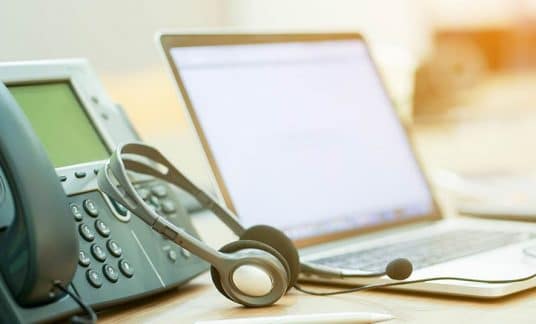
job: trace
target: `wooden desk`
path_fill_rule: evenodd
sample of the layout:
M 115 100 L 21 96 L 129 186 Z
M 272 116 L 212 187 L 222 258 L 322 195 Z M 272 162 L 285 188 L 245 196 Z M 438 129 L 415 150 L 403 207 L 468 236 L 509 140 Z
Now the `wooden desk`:
M 208 274 L 204 274 L 182 288 L 122 306 L 99 315 L 103 323 L 172 323 L 193 323 L 198 320 L 234 318 L 257 316 L 271 316 L 291 314 L 309 314 L 313 312 L 332 312 L 367 311 L 389 313 L 397 318 L 388 323 L 454 323 L 533 323 L 536 318 L 536 289 L 524 292 L 498 300 L 481 300 L 389 291 L 369 291 L 336 296 L 324 297 L 311 296 L 292 290 L 275 305 L 265 308 L 250 309 L 239 306 L 223 297 L 214 287 Z M 194 223 L 201 232 L 203 239 L 213 246 L 219 246 L 234 239 L 233 234 L 212 216 L 203 215 L 194 218 Z M 341 287 L 331 286 L 303 285 L 311 289 L 320 290 L 340 289 Z
M 192 323 L 198 320 L 233 318 L 253 316 L 270 316 L 290 314 L 308 314 L 316 312 L 372 311 L 392 314 L 397 318 L 387 323 L 441 323 L 533 323 L 536 318 L 536 289 L 499 300 L 487 301 L 431 296 L 419 296 L 415 294 L 406 294 L 391 292 L 364 292 L 339 296 L 323 297 L 309 296 L 293 290 L 278 303 L 271 307 L 265 308 L 249 309 L 238 306 L 219 294 L 213 286 L 209 276 L 204 275 L 181 289 L 172 291 L 149 299 L 123 306 L 119 309 L 106 312 L 99 316 L 103 323 L 139 323 L 143 322 L 160 323 Z M 317 287 L 310 286 L 316 289 L 331 289 Z

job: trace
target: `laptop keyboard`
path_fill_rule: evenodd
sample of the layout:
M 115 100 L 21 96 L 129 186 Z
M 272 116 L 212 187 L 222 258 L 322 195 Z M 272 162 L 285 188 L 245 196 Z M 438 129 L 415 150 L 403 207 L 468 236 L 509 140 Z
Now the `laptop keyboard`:
M 397 258 L 407 258 L 412 262 L 414 270 L 487 251 L 534 238 L 536 235 L 524 233 L 493 231 L 463 230 L 453 230 L 434 236 L 386 245 L 322 258 L 310 262 L 338 268 L 361 270 L 369 272 L 382 272 L 389 262 Z

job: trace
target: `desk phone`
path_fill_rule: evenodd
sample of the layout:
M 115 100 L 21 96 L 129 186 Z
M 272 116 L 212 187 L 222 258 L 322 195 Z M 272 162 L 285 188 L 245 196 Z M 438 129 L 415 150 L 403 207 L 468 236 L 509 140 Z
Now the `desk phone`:
M 100 309 L 179 286 L 208 268 L 207 264 L 158 234 L 122 206 L 97 190 L 96 177 L 104 161 L 119 143 L 140 140 L 121 108 L 110 100 L 85 60 L 63 60 L 56 61 L 0 63 L 0 133 L 0 323 L 53 321 L 83 311 L 74 300 L 57 288 L 58 283 L 71 291 L 93 308 Z M 175 189 L 160 181 L 147 176 L 136 176 L 134 184 L 138 192 L 157 212 L 198 238 Z

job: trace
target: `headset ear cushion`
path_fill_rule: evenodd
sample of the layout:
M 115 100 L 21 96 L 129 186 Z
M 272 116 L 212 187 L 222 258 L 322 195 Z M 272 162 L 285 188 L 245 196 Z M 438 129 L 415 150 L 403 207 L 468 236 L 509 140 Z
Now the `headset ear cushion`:
M 268 245 L 276 250 L 286 259 L 290 269 L 290 274 L 289 289 L 295 285 L 301 270 L 299 255 L 297 249 L 292 241 L 288 236 L 278 229 L 267 225 L 256 225 L 246 230 L 240 237 L 241 240 L 252 240 L 261 242 Z
M 237 252 L 241 250 L 248 249 L 256 249 L 264 251 L 269 253 L 275 256 L 281 263 L 286 270 L 287 278 L 290 282 L 290 268 L 286 260 L 278 251 L 264 243 L 256 241 L 246 240 L 239 240 L 227 244 L 222 247 L 219 251 L 225 253 L 232 253 Z M 211 266 L 211 277 L 214 284 L 220 293 L 229 299 L 232 300 L 228 295 L 223 288 L 221 283 L 221 279 L 220 275 L 218 271 L 215 267 Z

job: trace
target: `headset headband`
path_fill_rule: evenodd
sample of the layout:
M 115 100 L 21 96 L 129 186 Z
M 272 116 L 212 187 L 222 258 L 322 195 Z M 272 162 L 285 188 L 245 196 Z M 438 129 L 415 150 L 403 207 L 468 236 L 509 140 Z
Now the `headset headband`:
M 237 236 L 241 236 L 245 230 L 231 211 L 227 208 L 216 201 L 206 192 L 194 184 L 186 177 L 166 158 L 157 150 L 150 146 L 140 143 L 129 143 L 118 146 L 105 166 L 104 176 L 108 177 L 108 181 L 98 181 L 101 188 L 109 188 L 113 190 L 103 190 L 106 192 L 111 192 L 110 196 L 119 202 L 127 206 L 136 214 L 149 224 L 154 223 L 154 217 L 150 214 L 151 209 L 136 195 L 132 194 L 135 190 L 128 178 L 125 170 L 130 170 L 139 173 L 149 175 L 175 185 L 184 190 L 196 198 L 202 206 L 206 208 L 212 212 L 234 232 Z M 123 189 L 107 186 L 111 184 L 108 170 L 112 172 L 113 176 L 120 180 L 119 182 L 128 185 Z M 138 160 L 134 160 L 125 155 L 136 156 L 151 160 L 156 167 L 149 165 Z

